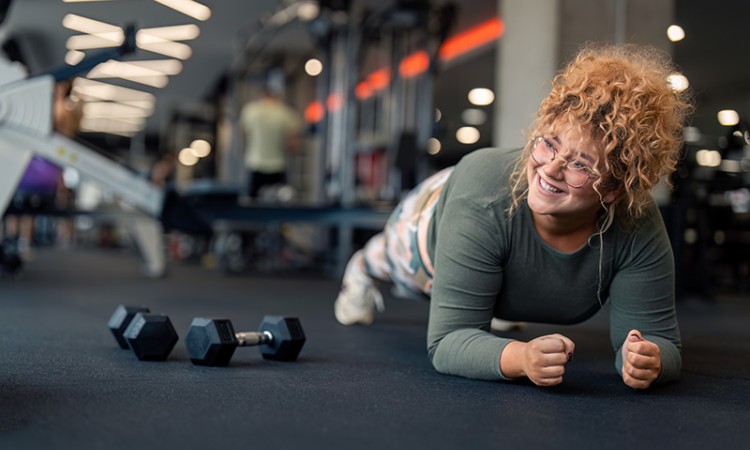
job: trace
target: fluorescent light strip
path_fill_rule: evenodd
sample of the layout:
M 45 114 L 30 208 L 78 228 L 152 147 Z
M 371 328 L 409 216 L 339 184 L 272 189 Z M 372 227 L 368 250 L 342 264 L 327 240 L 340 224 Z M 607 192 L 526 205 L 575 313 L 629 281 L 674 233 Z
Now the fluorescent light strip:
M 202 21 L 204 21 L 211 17 L 211 10 L 206 6 L 192 0 L 153 0 L 156 2 L 173 9 L 181 13 Z
M 108 118 L 129 119 L 128 122 L 135 123 L 132 119 L 142 119 L 151 115 L 152 111 L 148 111 L 143 109 L 115 102 L 86 102 L 83 107 L 83 113 L 85 117 L 92 118 Z
M 86 34 L 94 34 L 118 32 L 122 33 L 122 28 L 118 26 L 84 17 L 76 14 L 67 14 L 63 19 L 62 23 L 63 27 Z
M 126 136 L 131 136 L 139 132 L 143 128 L 143 124 L 134 124 L 116 120 L 99 118 L 87 118 L 85 117 L 81 119 L 80 130 L 84 132 L 100 132 L 112 134 L 116 134 Z
M 66 48 L 69 50 L 80 50 L 101 48 L 114 47 L 121 45 L 124 40 L 124 34 L 121 30 L 119 33 L 103 33 L 95 35 L 81 35 L 71 36 L 66 42 Z
M 200 29 L 197 25 L 191 24 L 174 26 L 153 28 L 143 28 L 138 31 L 139 34 L 143 35 L 142 39 L 154 39 L 154 42 L 161 42 L 165 40 L 174 41 L 178 41 L 191 40 L 197 38 L 200 34 Z
M 175 60 L 179 65 L 179 67 L 171 67 L 167 74 L 162 70 L 156 70 L 150 67 L 148 63 L 157 63 L 150 66 L 155 67 L 161 67 L 168 68 L 166 64 L 162 64 L 161 61 L 145 61 L 140 64 L 133 62 L 125 62 L 114 60 L 110 60 L 98 65 L 88 73 L 88 77 L 92 78 L 107 77 L 153 77 L 177 74 L 181 69 L 181 64 Z
M 142 49 L 148 51 L 183 60 L 189 59 L 192 54 L 192 50 L 188 45 L 176 42 L 166 41 L 155 43 L 143 42 L 143 39 L 138 39 L 138 34 L 136 37 L 137 46 Z
M 139 129 L 145 125 L 146 118 L 142 117 L 138 118 L 116 117 L 91 117 L 87 119 L 90 125 L 99 123 L 100 124 L 104 123 L 117 126 L 123 128 Z
M 127 88 L 93 80 L 77 78 L 74 84 L 73 92 L 87 101 L 94 100 L 106 100 L 123 102 L 147 102 L 152 105 L 155 104 L 155 96 L 150 93 L 134 89 Z
M 144 76 L 128 76 L 123 74 L 103 72 L 97 73 L 93 69 L 87 76 L 88 78 L 97 79 L 118 78 L 153 87 L 158 88 L 162 88 L 166 86 L 169 81 L 168 77 L 164 75 Z
M 178 59 L 163 59 L 161 60 L 151 60 L 129 61 L 127 64 L 165 75 L 177 75 L 182 71 L 183 65 Z
M 67 64 L 71 65 L 75 65 L 81 62 L 85 57 L 85 53 L 81 51 L 75 50 L 69 50 L 66 54 L 64 59 Z
M 141 109 L 148 112 L 149 117 L 153 113 L 154 109 L 154 102 L 144 101 L 122 101 L 121 104 L 132 107 Z

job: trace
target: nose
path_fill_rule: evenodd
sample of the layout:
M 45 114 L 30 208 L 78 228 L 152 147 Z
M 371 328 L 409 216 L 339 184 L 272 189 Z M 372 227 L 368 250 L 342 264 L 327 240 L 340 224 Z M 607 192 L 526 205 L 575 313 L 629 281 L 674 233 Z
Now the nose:
M 547 176 L 557 179 L 562 180 L 563 178 L 563 168 L 567 162 L 558 156 L 548 163 L 542 166 L 542 169 Z

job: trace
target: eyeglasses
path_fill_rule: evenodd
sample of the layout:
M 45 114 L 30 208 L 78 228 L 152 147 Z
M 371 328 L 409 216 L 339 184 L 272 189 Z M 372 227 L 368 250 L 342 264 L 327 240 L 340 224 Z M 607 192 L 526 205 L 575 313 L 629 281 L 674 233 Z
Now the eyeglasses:
M 576 188 L 582 187 L 591 179 L 595 178 L 591 171 L 589 162 L 579 157 L 569 160 L 560 157 L 560 160 L 564 163 L 562 167 L 565 171 L 563 177 L 566 184 L 571 187 Z M 545 165 L 551 163 L 558 155 L 558 150 L 551 140 L 542 136 L 533 138 L 531 156 L 536 163 L 540 165 Z

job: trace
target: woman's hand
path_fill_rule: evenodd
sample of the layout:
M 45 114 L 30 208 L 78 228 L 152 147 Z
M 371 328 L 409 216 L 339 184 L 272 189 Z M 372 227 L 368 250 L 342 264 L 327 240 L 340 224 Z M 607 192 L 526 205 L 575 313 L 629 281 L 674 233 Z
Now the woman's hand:
M 575 347 L 573 341 L 560 334 L 553 334 L 539 337 L 527 342 L 513 341 L 507 345 L 501 356 L 501 371 L 508 377 L 516 377 L 525 376 L 537 386 L 553 386 L 562 383 L 566 363 L 572 359 Z
M 622 348 L 622 359 L 623 363 L 622 372 L 622 377 L 625 384 L 630 387 L 636 389 L 646 389 L 658 378 L 661 372 L 661 363 L 660 350 L 657 344 L 644 339 L 639 330 L 631 330 L 624 342 Z

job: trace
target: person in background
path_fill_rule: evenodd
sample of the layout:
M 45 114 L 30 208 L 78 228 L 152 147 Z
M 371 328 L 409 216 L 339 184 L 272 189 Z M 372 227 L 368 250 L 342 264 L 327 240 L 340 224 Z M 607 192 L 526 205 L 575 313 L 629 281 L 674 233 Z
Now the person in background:
M 55 131 L 68 137 L 75 137 L 79 130 L 83 116 L 84 101 L 73 93 L 73 79 L 60 81 L 56 84 L 53 108 L 53 122 Z M 65 248 L 73 246 L 75 229 L 74 219 L 66 217 L 60 217 L 56 222 L 58 246 Z M 56 207 L 62 210 L 73 206 L 75 192 L 65 184 L 61 171 L 56 198 Z
M 287 159 L 288 153 L 297 151 L 300 145 L 302 122 L 300 115 L 292 108 L 283 102 L 278 94 L 270 88 L 265 88 L 260 99 L 250 102 L 243 106 L 240 114 L 239 123 L 245 139 L 245 166 L 249 178 L 248 189 L 250 198 L 257 198 L 259 192 L 263 186 L 286 183 Z
M 15 248 L 22 260 L 27 261 L 32 258 L 32 247 L 35 241 L 35 213 L 41 214 L 55 210 L 57 206 L 58 196 L 62 183 L 62 171 L 58 166 L 41 157 L 34 155 L 31 159 L 17 187 L 12 200 L 12 207 L 22 213 L 8 214 L 5 219 L 4 238 L 14 242 Z
M 73 79 L 69 79 L 58 82 L 55 86 L 53 108 L 53 124 L 55 131 L 69 137 L 73 137 L 78 133 L 83 115 L 83 101 L 77 96 L 73 94 Z
M 149 181 L 162 188 L 170 188 L 174 187 L 176 171 L 177 171 L 177 156 L 172 152 L 167 151 L 162 154 L 154 163 L 148 175 Z
M 72 192 L 64 183 L 62 168 L 44 158 L 34 155 L 20 181 L 12 202 L 14 207 L 20 210 L 32 211 L 41 213 L 68 208 L 72 202 Z M 78 132 L 82 116 L 82 102 L 72 95 L 73 79 L 59 81 L 54 87 L 53 112 L 53 130 L 70 138 Z M 21 258 L 27 260 L 31 258 L 31 247 L 34 242 L 35 226 L 35 215 L 20 214 L 22 215 L 8 214 L 5 221 L 5 239 L 16 240 L 16 246 Z M 73 221 L 68 218 L 58 218 L 55 224 L 57 243 L 64 247 L 71 245 L 73 237 Z
M 553 80 L 550 93 L 541 103 L 536 119 L 527 130 L 527 144 L 520 150 L 482 149 L 465 156 L 459 163 L 428 178 L 397 206 L 383 231 L 350 258 L 334 308 L 335 316 L 342 325 L 370 324 L 382 299 L 375 280 L 389 281 L 406 290 L 430 296 L 430 309 L 427 336 L 428 355 L 437 372 L 485 380 L 527 379 L 540 387 L 560 384 L 576 350 L 574 341 L 560 333 L 539 336 L 526 342 L 491 333 L 492 318 L 554 324 L 576 324 L 593 316 L 607 302 L 611 303 L 610 336 L 616 370 L 625 385 L 639 390 L 677 378 L 681 367 L 681 339 L 675 311 L 673 254 L 662 218 L 650 194 L 654 185 L 673 174 L 680 154 L 683 128 L 692 107 L 689 97 L 672 89 L 667 78 L 674 70 L 668 55 L 653 48 L 631 45 L 590 45 L 583 48 Z

